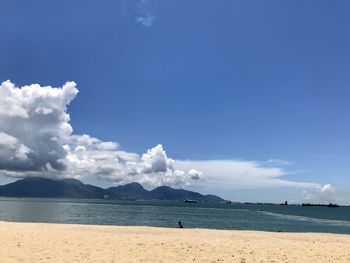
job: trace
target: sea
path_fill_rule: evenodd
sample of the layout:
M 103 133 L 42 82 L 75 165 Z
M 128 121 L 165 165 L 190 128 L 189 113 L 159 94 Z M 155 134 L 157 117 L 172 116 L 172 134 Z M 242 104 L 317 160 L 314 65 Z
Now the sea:
M 316 232 L 350 234 L 350 207 L 331 208 L 327 207 L 307 207 L 291 205 L 286 206 L 267 204 L 242 204 L 238 203 L 224 204 L 189 203 L 157 201 L 128 201 L 63 199 L 9 198 L 0 198 L 0 221 L 23 222 L 33 222 L 101 225 L 141 226 L 167 227 L 172 228 L 176 227 L 178 221 L 182 222 L 185 228 L 196 228 L 242 230 L 250 230 L 284 232 Z

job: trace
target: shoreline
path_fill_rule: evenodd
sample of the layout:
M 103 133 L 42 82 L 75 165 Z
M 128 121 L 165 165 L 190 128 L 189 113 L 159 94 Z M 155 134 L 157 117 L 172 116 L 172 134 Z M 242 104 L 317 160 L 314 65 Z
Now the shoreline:
M 269 232 L 244 230 L 222 230 L 191 228 L 178 229 L 142 226 L 123 226 L 71 224 L 8 222 L 0 221 L 0 243 L 0 254 L 1 262 L 123 262 L 258 262 L 350 262 L 350 235 L 342 234 Z
M 10 221 L 0 220 L 0 224 L 5 223 L 23 224 L 44 225 L 54 225 L 65 226 L 63 225 L 69 226 L 73 226 L 80 227 L 78 226 L 87 227 L 99 227 L 128 228 L 142 228 L 170 230 L 174 229 L 178 229 L 174 223 L 174 227 L 151 226 L 143 225 L 125 225 L 103 224 L 98 224 L 70 223 L 64 222 L 66 223 L 54 222 L 41 222 L 19 221 Z M 255 233 L 278 234 L 276 233 L 285 234 L 302 234 L 329 235 L 346 236 L 350 237 L 350 234 L 345 233 L 323 232 L 314 232 L 282 231 L 278 231 L 280 230 L 274 231 L 261 230 L 239 229 L 224 229 L 192 227 L 188 227 L 184 226 L 183 230 L 192 230 L 215 231 L 221 231 L 226 232 L 224 231 L 239 232 Z

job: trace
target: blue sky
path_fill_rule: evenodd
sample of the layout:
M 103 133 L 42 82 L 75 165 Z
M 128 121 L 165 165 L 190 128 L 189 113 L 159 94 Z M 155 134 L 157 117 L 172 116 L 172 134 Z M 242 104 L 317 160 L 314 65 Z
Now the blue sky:
M 287 1 L 179 0 L 61 1 L 11 1 L 0 1 L 1 14 L 0 19 L 0 81 L 10 80 L 18 86 L 36 83 L 60 87 L 67 81 L 76 81 L 79 94 L 68 107 L 74 134 L 88 134 L 101 140 L 118 142 L 123 150 L 140 154 L 160 143 L 173 160 L 237 160 L 264 163 L 277 159 L 285 162 L 274 161 L 273 165 L 284 170 L 283 178 L 292 181 L 333 185 L 335 198 L 341 202 L 349 202 L 350 136 L 350 88 L 350 3 L 346 1 Z M 190 189 L 212 192 L 234 199 L 276 201 L 283 199 L 301 200 L 305 189 L 284 187 L 257 187 L 219 188 L 214 184 L 199 187 L 194 184 Z

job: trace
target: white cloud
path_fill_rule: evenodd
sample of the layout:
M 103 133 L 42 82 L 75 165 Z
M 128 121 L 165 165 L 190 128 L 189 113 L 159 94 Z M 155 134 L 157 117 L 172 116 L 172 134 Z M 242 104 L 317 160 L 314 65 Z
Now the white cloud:
M 321 187 L 319 189 L 321 193 L 332 193 L 334 191 L 334 187 L 333 186 L 329 184 L 326 184 Z
M 136 17 L 136 22 L 137 22 L 144 26 L 148 27 L 152 26 L 156 18 L 153 14 L 149 13 L 145 13 L 147 14 L 143 14 L 143 16 L 140 16 Z
M 137 23 L 139 23 L 144 26 L 148 27 L 152 26 L 156 18 L 156 17 L 150 10 L 150 1 L 148 0 L 140 0 L 137 5 L 136 16 L 135 20 L 136 20 Z
M 98 147 L 100 148 L 98 149 L 105 150 L 113 150 L 117 149 L 118 145 L 119 146 L 118 144 L 114 142 L 109 141 L 107 142 L 101 142 Z
M 303 190 L 304 200 L 305 202 L 314 203 L 336 203 L 337 201 L 334 195 L 335 188 L 330 184 L 326 184 L 324 185 L 320 185 L 315 189 Z
M 270 159 L 262 164 L 265 164 L 263 165 L 278 166 L 284 166 L 292 164 L 288 161 L 280 159 Z
M 191 169 L 190 171 L 189 169 L 188 175 L 189 175 L 191 179 L 196 180 L 198 180 L 202 178 L 203 174 L 203 172 L 195 170 L 196 169 Z
M 117 142 L 109 141 L 104 141 L 86 134 L 78 135 L 73 133 L 67 108 L 69 104 L 77 95 L 78 91 L 74 82 L 68 82 L 60 88 L 55 88 L 50 86 L 42 87 L 36 84 L 19 88 L 9 81 L 1 83 L 0 90 L 0 174 L 12 177 L 41 176 L 52 177 L 67 177 L 82 178 L 86 176 L 94 176 L 115 183 L 139 182 L 154 185 L 182 186 L 192 184 L 220 187 L 228 189 L 238 188 L 285 187 L 292 187 L 312 189 L 323 194 L 333 192 L 332 186 L 328 185 L 321 186 L 315 183 L 300 182 L 284 179 L 287 172 L 279 166 L 289 164 L 284 160 L 274 159 L 264 162 L 233 160 L 175 160 L 169 157 L 161 144 L 154 147 L 141 154 L 123 151 Z
M 319 187 L 319 184 L 294 181 L 283 179 L 283 176 L 287 174 L 284 170 L 278 167 L 272 167 L 269 165 L 266 166 L 262 163 L 252 161 L 232 160 L 177 160 L 174 165 L 174 168 L 186 170 L 195 169 L 203 172 L 205 176 L 204 180 L 200 182 L 203 184 L 215 185 L 215 187 L 230 188 L 252 188 L 271 187 L 282 186 L 286 187 L 309 188 L 315 189 Z
M 143 26 L 147 27 L 151 27 L 154 23 L 156 19 L 155 13 L 151 12 L 151 1 L 149 0 L 122 0 L 121 3 L 121 15 L 128 19 L 132 19 L 137 23 L 138 23 Z
M 0 128 L 2 145 L 0 150 L 2 155 L 1 162 L 1 170 L 14 171 L 29 171 L 33 172 L 46 171 L 50 168 L 58 170 L 64 170 L 65 168 L 61 161 L 65 157 L 66 153 L 62 147 L 63 143 L 69 140 L 72 131 L 72 127 L 69 123 L 70 118 L 66 111 L 66 107 L 74 98 L 78 92 L 74 82 L 68 82 L 62 88 L 42 87 L 36 84 L 19 88 L 9 81 L 4 81 L 0 87 Z
M 82 175 L 94 175 L 100 178 L 111 182 L 122 183 L 137 182 L 155 185 L 164 185 L 181 186 L 189 184 L 192 178 L 183 171 L 174 169 L 173 166 L 174 160 L 168 157 L 162 145 L 158 145 L 141 155 L 134 153 L 127 152 L 112 148 L 102 148 L 98 146 L 102 143 L 98 139 L 85 136 L 84 134 L 81 139 L 76 135 L 71 137 L 73 137 L 74 143 L 64 146 L 67 153 L 66 159 L 63 161 L 68 169 L 64 172 L 66 176 L 78 178 Z M 78 140 L 82 144 L 76 144 Z
M 74 146 L 82 146 L 95 149 L 106 150 L 114 150 L 118 148 L 119 144 L 115 142 L 107 141 L 109 142 L 104 142 L 98 139 L 85 134 L 81 135 L 71 135 L 70 138 L 69 143 Z
M 169 169 L 173 170 L 173 166 L 174 160 L 168 158 L 166 153 L 163 149 L 162 145 L 159 144 L 142 155 L 141 159 L 142 161 L 141 166 L 141 170 L 143 173 L 156 172 L 154 173 L 161 172 L 165 172 Z
M 189 184 L 192 177 L 185 171 L 174 169 L 173 165 L 175 161 L 168 157 L 162 145 L 155 146 L 142 155 L 121 150 L 118 143 L 110 141 L 102 141 L 86 134 L 80 135 L 72 134 L 73 130 L 69 122 L 70 118 L 66 108 L 78 93 L 75 82 L 68 82 L 62 88 L 42 87 L 36 84 L 19 88 L 9 81 L 1 83 L 0 90 L 0 170 L 3 175 L 14 177 L 39 176 L 68 177 L 80 178 L 91 175 L 112 182 L 126 183 L 136 181 L 156 185 L 168 185 L 177 186 Z

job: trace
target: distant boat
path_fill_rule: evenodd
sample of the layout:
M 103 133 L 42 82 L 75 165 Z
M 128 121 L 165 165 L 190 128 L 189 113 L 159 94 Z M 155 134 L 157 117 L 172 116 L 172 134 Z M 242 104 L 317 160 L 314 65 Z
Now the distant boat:
M 288 206 L 288 202 L 286 200 L 285 202 L 280 204 L 281 205 L 283 205 Z
M 231 204 L 232 202 L 228 200 L 227 202 L 226 200 L 226 204 Z
M 329 203 L 328 205 L 324 204 L 317 204 L 303 203 L 302 206 L 309 207 L 326 207 L 337 208 L 340 206 L 337 204 Z
M 324 204 L 318 204 L 306 203 L 302 203 L 302 206 L 308 207 L 323 206 L 327 206 Z
M 327 207 L 338 208 L 339 206 L 339 205 L 331 203 L 328 205 L 327 206 Z
M 198 203 L 198 201 L 196 200 L 185 199 L 184 202 L 187 203 Z

